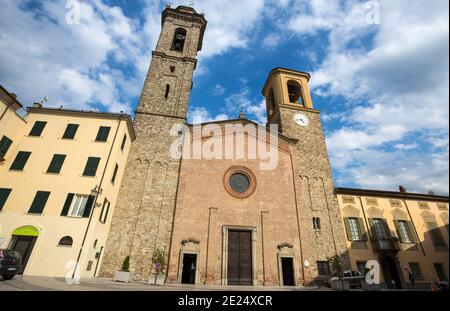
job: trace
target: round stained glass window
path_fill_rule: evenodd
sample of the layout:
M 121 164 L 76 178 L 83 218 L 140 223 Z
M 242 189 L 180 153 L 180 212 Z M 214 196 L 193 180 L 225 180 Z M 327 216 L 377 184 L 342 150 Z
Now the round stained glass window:
M 248 177 L 244 174 L 239 172 L 240 173 L 234 173 L 230 178 L 230 186 L 232 190 L 238 193 L 243 193 L 247 192 L 250 186 L 250 181 Z

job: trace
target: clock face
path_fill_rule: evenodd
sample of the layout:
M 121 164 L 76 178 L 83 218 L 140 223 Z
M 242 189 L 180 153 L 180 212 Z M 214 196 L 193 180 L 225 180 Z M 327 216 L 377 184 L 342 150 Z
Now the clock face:
M 309 120 L 305 115 L 301 114 L 296 114 L 294 118 L 295 121 L 297 125 L 305 127 L 308 126 L 309 122 Z

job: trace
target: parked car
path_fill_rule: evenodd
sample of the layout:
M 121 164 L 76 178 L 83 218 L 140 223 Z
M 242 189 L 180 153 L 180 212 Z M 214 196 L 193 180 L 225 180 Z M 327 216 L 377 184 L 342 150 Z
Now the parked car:
M 4 250 L 0 249 L 0 274 L 3 278 L 5 280 L 9 280 L 13 279 L 15 275 L 21 271 L 22 267 L 22 258 L 20 254 L 20 253 L 10 250 Z
M 341 273 L 335 273 L 326 280 L 326 283 L 331 286 L 331 283 L 335 281 L 340 280 L 347 281 L 349 284 L 350 288 L 362 287 L 362 282 L 363 282 L 365 278 L 359 271 L 346 270 Z

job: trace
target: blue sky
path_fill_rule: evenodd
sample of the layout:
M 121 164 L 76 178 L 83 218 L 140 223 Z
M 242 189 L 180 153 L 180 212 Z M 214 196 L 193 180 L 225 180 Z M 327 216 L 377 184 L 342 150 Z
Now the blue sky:
M 265 106 L 261 89 L 270 70 L 275 67 L 286 67 L 309 72 L 313 75 L 310 83 L 315 107 L 321 111 L 336 185 L 391 190 L 396 190 L 401 183 L 411 191 L 449 193 L 449 107 L 449 4 L 447 0 L 216 0 L 196 0 L 195 9 L 204 13 L 209 22 L 194 81 L 189 118 L 207 121 L 237 117 L 242 104 L 248 118 L 265 123 Z M 137 104 L 151 55 L 160 31 L 160 18 L 165 2 L 157 0 L 46 0 L 0 0 L 0 84 L 18 95 L 21 102 L 26 106 L 47 96 L 49 106 L 132 113 Z M 67 24 L 66 17 L 73 3 L 80 3 L 80 24 Z M 188 4 L 190 0 L 174 1 L 170 5 Z

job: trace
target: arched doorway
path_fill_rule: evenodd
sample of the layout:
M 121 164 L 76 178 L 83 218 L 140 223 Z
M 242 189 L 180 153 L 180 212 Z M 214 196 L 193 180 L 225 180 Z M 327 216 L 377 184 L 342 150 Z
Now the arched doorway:
M 19 274 L 23 274 L 37 239 L 39 235 L 39 230 L 33 226 L 23 226 L 16 229 L 12 232 L 12 237 L 8 248 L 12 250 L 16 251 L 20 253 L 22 257 L 22 268 Z

